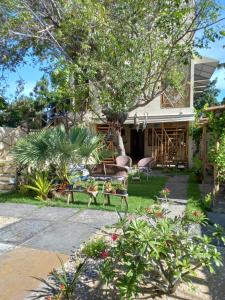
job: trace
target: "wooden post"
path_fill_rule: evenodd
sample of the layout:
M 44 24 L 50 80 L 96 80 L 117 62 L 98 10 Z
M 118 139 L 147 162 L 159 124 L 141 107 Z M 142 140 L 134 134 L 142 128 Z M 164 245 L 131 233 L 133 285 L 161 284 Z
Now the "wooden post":
M 207 133 L 206 126 L 204 123 L 203 127 L 202 140 L 202 153 L 203 169 L 203 182 L 205 182 L 206 176 L 206 154 L 207 156 L 206 151 L 207 153 L 206 145 L 206 141 Z
M 219 184 L 218 177 L 219 175 L 218 166 L 214 164 L 214 180 L 213 195 L 213 205 L 214 207 L 217 203 L 216 202 L 216 196 L 219 190 Z M 218 151 L 219 147 L 219 141 L 216 141 L 216 152 Z

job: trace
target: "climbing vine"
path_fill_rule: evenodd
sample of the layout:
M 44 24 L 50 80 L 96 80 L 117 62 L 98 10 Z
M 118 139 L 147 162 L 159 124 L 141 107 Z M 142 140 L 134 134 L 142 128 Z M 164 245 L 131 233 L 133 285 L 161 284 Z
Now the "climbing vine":
M 210 161 L 217 165 L 218 169 L 219 175 L 218 179 L 221 181 L 225 181 L 225 113 L 223 112 L 216 113 L 210 112 L 208 115 L 209 128 L 211 132 L 211 135 L 209 147 L 209 157 Z

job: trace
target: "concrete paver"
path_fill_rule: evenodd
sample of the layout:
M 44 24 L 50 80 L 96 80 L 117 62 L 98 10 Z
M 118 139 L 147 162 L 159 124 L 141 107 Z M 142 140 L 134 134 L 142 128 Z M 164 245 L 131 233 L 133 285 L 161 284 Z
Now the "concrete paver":
M 187 175 L 176 175 L 174 176 L 169 176 L 168 180 L 166 184 L 166 187 L 170 189 L 171 191 L 169 198 L 168 210 L 170 211 L 169 216 L 173 218 L 176 216 L 180 216 L 184 213 L 187 201 L 187 185 L 189 176 Z
M 19 218 L 15 218 L 11 217 L 0 216 L 0 229 L 8 225 L 16 222 L 20 220 Z
M 96 228 L 91 227 L 87 224 L 73 223 L 69 223 L 59 222 L 46 229 L 45 231 L 41 232 L 28 241 L 24 243 L 24 246 L 41 249 L 46 249 L 50 251 L 55 251 L 67 254 L 71 254 L 72 249 L 80 248 L 78 247 L 93 234 L 96 232 Z
M 17 244 L 21 244 L 39 232 L 42 231 L 51 224 L 49 221 L 37 220 L 28 220 L 24 219 L 20 221 L 9 225 L 1 229 L 0 230 L 0 242 L 4 242 Z
M 51 272 L 54 267 L 57 268 L 60 264 L 56 253 L 28 248 L 21 247 L 0 256 L 0 300 L 20 300 L 25 299 L 26 295 L 30 294 L 30 290 L 35 289 L 40 285 L 40 282 L 35 279 L 34 277 L 46 278 L 49 273 Z M 58 254 L 63 261 L 67 261 L 68 256 L 58 253 Z
M 117 222 L 118 220 L 118 216 L 116 212 L 98 211 L 99 210 L 86 209 L 86 210 L 79 212 L 81 213 L 76 214 L 68 219 L 69 222 L 73 222 L 80 223 L 89 224 L 92 226 L 99 227 L 97 228 L 102 227 L 106 225 L 111 225 Z
M 0 255 L 1 255 L 13 249 L 14 247 L 15 249 L 15 245 L 12 244 L 0 243 Z
M 0 206 L 0 216 L 6 216 L 20 218 L 24 217 L 28 215 L 34 210 L 38 209 L 38 207 L 34 205 L 21 204 L 7 203 L 1 203 Z
M 34 210 L 31 213 L 25 217 L 31 219 L 45 220 L 50 221 L 54 221 L 58 222 L 59 221 L 66 220 L 70 217 L 77 213 L 80 210 L 76 209 L 70 208 L 50 207 L 41 207 Z

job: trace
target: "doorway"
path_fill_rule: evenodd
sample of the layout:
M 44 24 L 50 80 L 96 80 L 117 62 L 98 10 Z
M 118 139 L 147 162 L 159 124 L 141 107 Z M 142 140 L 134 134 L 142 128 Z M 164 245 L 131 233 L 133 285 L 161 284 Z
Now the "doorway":
M 134 161 L 136 160 L 140 160 L 138 159 L 144 158 L 144 147 L 145 131 L 140 130 L 138 131 L 134 129 L 131 129 L 131 133 L 130 150 L 131 157 Z

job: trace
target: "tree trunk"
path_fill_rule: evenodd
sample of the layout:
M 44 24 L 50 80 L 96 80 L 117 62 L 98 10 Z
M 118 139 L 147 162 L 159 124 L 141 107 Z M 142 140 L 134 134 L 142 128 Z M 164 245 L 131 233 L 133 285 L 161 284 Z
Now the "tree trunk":
M 121 132 L 119 128 L 112 128 L 113 138 L 113 142 L 115 143 L 117 151 L 118 151 L 118 155 L 126 155 L 123 139 L 121 135 Z

